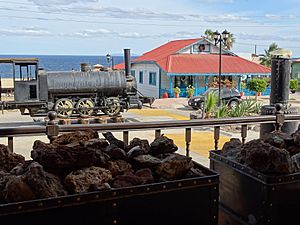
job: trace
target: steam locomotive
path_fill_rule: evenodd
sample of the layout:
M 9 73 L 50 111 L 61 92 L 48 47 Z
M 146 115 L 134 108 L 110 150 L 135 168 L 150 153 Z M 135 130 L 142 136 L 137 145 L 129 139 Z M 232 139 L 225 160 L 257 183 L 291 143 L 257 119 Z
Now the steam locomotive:
M 136 82 L 134 77 L 130 75 L 130 53 L 128 49 L 125 49 L 125 71 L 91 71 L 87 66 L 82 64 L 81 71 L 49 72 L 38 68 L 38 63 L 34 61 L 14 61 L 14 67 L 19 66 L 21 71 L 17 80 L 14 73 L 14 101 L 4 103 L 6 108 L 20 108 L 21 114 L 25 114 L 26 108 L 30 115 L 35 116 L 53 110 L 57 112 L 58 117 L 63 118 L 67 118 L 75 115 L 83 117 L 87 117 L 102 112 L 110 116 L 114 116 L 127 109 L 138 108 L 142 108 L 142 103 L 138 95 Z M 23 67 L 27 67 L 28 73 L 28 66 L 34 66 L 36 71 L 34 75 L 26 76 L 22 75 Z

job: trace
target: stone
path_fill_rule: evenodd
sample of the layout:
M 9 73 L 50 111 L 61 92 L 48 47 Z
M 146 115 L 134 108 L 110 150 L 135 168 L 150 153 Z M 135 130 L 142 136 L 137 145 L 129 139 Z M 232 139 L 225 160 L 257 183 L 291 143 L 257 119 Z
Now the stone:
M 266 143 L 268 143 L 276 147 L 281 148 L 286 148 L 290 146 L 294 145 L 294 140 L 292 136 L 288 134 L 278 131 L 274 131 L 272 132 L 264 135 L 264 136 L 262 140 Z
M 42 165 L 36 162 L 32 162 L 25 170 L 25 174 L 16 176 L 11 176 L 9 180 L 6 185 L 4 192 L 5 194 L 5 198 L 6 202 L 15 202 L 46 198 L 62 196 L 66 195 L 67 193 L 62 184 L 59 177 L 56 176 L 47 172 L 43 169 Z
M 245 144 L 242 148 L 241 152 L 238 157 L 237 161 L 250 167 L 260 172 L 267 174 L 287 174 L 293 171 L 292 165 L 291 158 L 288 151 L 284 149 L 281 149 L 267 143 L 260 139 L 256 139 L 258 140 L 253 140 Z
M 297 173 L 300 172 L 300 153 L 296 154 L 291 157 L 292 164 L 293 166 L 293 172 Z
M 239 138 L 231 138 L 229 142 L 226 142 L 223 146 L 222 150 L 221 150 L 220 154 L 231 159 L 235 159 L 239 152 L 241 151 L 242 143 Z
M 34 144 L 33 149 L 31 152 L 31 156 L 33 160 L 39 162 L 48 171 L 57 174 L 65 173 L 67 174 L 74 170 L 82 169 L 82 168 L 94 166 L 103 166 L 107 163 L 107 159 L 105 155 L 100 151 L 95 150 L 90 148 L 85 148 L 82 146 L 78 145 L 71 147 L 63 145 L 54 145 L 46 143 L 39 141 L 35 141 Z
M 120 159 L 125 160 L 127 157 L 125 150 L 124 150 L 113 144 L 108 145 L 105 149 L 102 150 L 109 155 L 111 159 L 115 159 L 116 160 Z
M 155 169 L 156 174 L 157 174 L 162 177 L 169 180 L 175 180 L 183 177 L 193 166 L 192 158 L 181 155 L 174 153 L 163 159 L 161 164 L 157 166 L 156 171 Z
M 105 132 L 107 133 L 102 133 L 102 134 L 105 138 L 110 144 L 113 144 L 122 149 L 125 150 L 127 149 L 127 145 L 122 141 L 114 137 L 114 135 L 110 132 Z
M 136 146 L 140 146 L 140 147 L 144 152 L 144 154 L 148 154 L 150 151 L 150 146 L 148 140 L 144 139 L 134 138 L 130 141 L 129 147 L 128 145 L 128 150 L 129 150 Z
M 292 146 L 291 146 L 286 149 L 289 153 L 291 156 L 295 155 L 299 153 L 300 153 L 300 146 L 294 146 L 296 145 Z
M 156 155 L 168 153 L 172 153 L 178 150 L 178 147 L 175 145 L 173 140 L 163 135 L 161 135 L 161 136 L 155 139 L 150 145 L 151 151 L 150 149 L 150 154 L 155 156 Z
M 91 139 L 99 138 L 98 132 L 91 129 L 87 129 L 89 130 L 79 131 L 77 131 L 69 133 L 63 134 L 57 137 L 52 143 L 54 145 L 66 145 L 72 143 L 83 143 Z
M 4 171 L 8 172 L 13 168 L 20 163 L 21 164 L 23 164 L 25 162 L 25 158 L 21 155 L 14 153 L 9 150 L 7 146 L 0 144 L 0 170 L 4 170 Z
M 195 167 L 191 168 L 183 178 L 187 178 L 186 179 L 190 178 L 201 177 L 206 176 L 206 175 L 203 171 L 198 168 L 193 168 Z
M 125 173 L 126 172 L 132 172 L 132 165 L 127 162 L 123 160 L 115 160 L 113 161 L 108 161 L 107 167 L 110 172 L 111 172 L 113 177 L 117 176 L 115 175 L 120 175 Z
M 141 155 L 145 154 L 144 150 L 139 146 L 136 146 L 134 147 L 127 152 L 127 156 L 130 160 L 131 159 L 139 155 Z
M 131 186 L 135 186 L 141 184 L 141 179 L 133 173 L 131 172 L 127 172 L 129 173 L 124 173 L 126 174 L 116 176 L 116 177 L 113 182 L 112 187 L 115 188 L 122 188 Z
M 112 175 L 110 171 L 106 169 L 99 167 L 93 167 L 95 166 L 87 168 L 80 170 L 74 171 L 67 175 L 64 180 L 65 185 L 69 191 L 69 192 L 74 193 L 81 193 L 90 191 L 91 189 L 93 190 L 97 187 L 102 187 L 104 183 L 109 183 L 112 179 Z
M 297 131 L 296 132 L 292 134 L 292 136 L 294 140 L 294 142 L 296 146 L 300 146 L 300 126 L 299 126 Z
M 155 168 L 163 162 L 159 159 L 151 155 L 147 154 L 148 155 L 140 155 L 133 158 L 132 163 L 135 167 L 140 168 L 144 168 L 157 169 Z
M 152 174 L 152 171 L 148 168 L 143 168 L 145 169 L 141 169 L 135 172 L 135 175 L 139 177 L 141 181 L 140 185 L 141 184 L 147 184 L 152 183 L 154 182 L 154 178 Z
M 4 193 L 5 187 L 7 183 L 12 175 L 11 174 L 6 172 L 7 171 L 0 170 L 0 204 L 5 202 Z
M 99 149 L 103 149 L 107 147 L 110 144 L 105 140 L 107 139 L 99 138 L 94 138 L 96 139 L 91 139 L 87 141 L 84 142 L 84 147 L 89 148 Z

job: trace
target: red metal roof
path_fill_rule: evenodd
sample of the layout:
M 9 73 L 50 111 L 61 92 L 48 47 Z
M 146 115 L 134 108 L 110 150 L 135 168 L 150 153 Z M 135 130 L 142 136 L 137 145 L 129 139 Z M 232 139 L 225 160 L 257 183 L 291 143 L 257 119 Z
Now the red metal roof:
M 168 57 L 168 63 L 166 69 L 167 73 L 196 73 L 201 74 L 218 73 L 219 69 L 219 54 L 179 54 L 177 55 L 172 55 Z M 222 55 L 222 65 L 221 69 L 222 73 L 232 73 L 236 74 L 255 73 L 270 73 L 271 69 L 262 65 L 256 63 L 237 56 Z
M 180 50 L 202 39 L 203 38 L 194 39 L 180 40 L 172 41 L 152 50 L 133 60 L 132 62 L 138 62 L 151 61 L 157 63 L 162 69 L 168 73 L 192 73 L 201 74 L 218 73 L 219 67 L 219 54 L 175 54 Z M 237 74 L 254 73 L 270 73 L 271 69 L 262 65 L 256 63 L 237 56 L 226 55 L 222 55 L 222 73 L 232 73 Z M 117 69 L 124 69 L 124 64 L 119 64 L 114 67 Z
M 158 47 L 150 51 L 145 53 L 141 56 L 133 60 L 132 61 L 132 62 L 143 61 L 153 61 L 157 62 L 160 66 L 164 66 L 166 64 L 166 60 L 168 56 L 174 54 L 181 49 L 194 43 L 202 39 L 203 38 L 196 38 L 198 39 L 194 39 L 178 40 L 172 41 Z M 118 69 L 124 69 L 124 63 L 120 63 L 122 64 L 118 64 L 113 68 Z

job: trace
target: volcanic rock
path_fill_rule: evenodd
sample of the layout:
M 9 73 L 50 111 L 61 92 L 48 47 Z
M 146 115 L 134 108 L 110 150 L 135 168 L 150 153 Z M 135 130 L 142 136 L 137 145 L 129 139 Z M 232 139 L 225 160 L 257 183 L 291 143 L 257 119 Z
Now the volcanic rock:
M 44 171 L 42 166 L 36 162 L 32 162 L 26 169 L 24 174 L 17 176 L 11 176 L 7 183 L 4 191 L 5 195 L 5 200 L 8 202 L 24 201 L 29 200 L 45 198 L 62 196 L 68 194 L 65 190 L 58 177 L 54 175 Z
M 100 187 L 101 186 L 105 183 L 110 182 L 112 179 L 112 175 L 110 171 L 106 169 L 99 167 L 93 167 L 95 166 L 87 168 L 80 170 L 74 171 L 65 177 L 64 183 L 68 190 L 72 193 L 78 193 L 87 192 L 96 187 Z
M 266 143 L 268 143 L 278 148 L 286 148 L 293 145 L 294 144 L 294 140 L 292 136 L 286 133 L 285 133 L 278 131 L 273 131 L 273 132 L 266 134 L 265 134 L 263 139 L 262 140 Z
M 139 177 L 141 181 L 141 184 L 146 184 L 155 182 L 154 181 L 154 180 L 151 170 L 148 168 L 143 168 L 145 169 L 141 169 L 135 172 L 135 175 Z
M 185 175 L 193 166 L 192 158 L 181 155 L 174 153 L 163 159 L 161 164 L 157 166 L 157 168 L 155 171 L 158 175 L 169 180 L 173 180 L 178 179 Z
M 150 146 L 148 140 L 144 139 L 134 138 L 130 141 L 129 147 L 128 145 L 128 150 L 129 150 L 136 146 L 140 146 L 140 147 L 144 152 L 144 154 L 148 154 L 150 151 Z
M 220 154 L 226 157 L 233 159 L 235 159 L 238 153 L 241 151 L 242 143 L 238 138 L 231 138 L 229 142 L 226 142 L 223 146 L 222 150 Z
M 113 182 L 112 187 L 117 188 L 121 188 L 125 187 L 134 186 L 141 184 L 141 179 L 133 173 L 131 172 L 127 172 L 129 173 L 124 173 L 126 174 L 116 176 L 116 177 Z
M 300 172 L 300 153 L 293 155 L 291 158 L 293 166 L 293 167 L 294 172 Z
M 25 162 L 25 158 L 21 155 L 14 153 L 9 150 L 7 146 L 0 144 L 0 170 L 4 170 L 4 171 L 8 172 L 13 168 L 20 163 L 22 164 Z
M 257 139 L 258 140 L 253 140 L 245 144 L 242 149 L 237 161 L 246 165 L 254 169 L 263 173 L 270 174 L 285 174 L 293 172 L 291 158 L 288 151 L 276 147 L 264 142 L 263 140 Z
M 157 138 L 151 143 L 150 148 L 151 148 L 150 153 L 152 155 L 156 155 L 168 153 L 172 153 L 178 150 L 178 147 L 175 145 L 173 140 L 168 138 L 168 137 L 161 135 L 161 136 Z
M 105 132 L 107 133 L 102 133 L 102 134 L 105 138 L 110 144 L 113 144 L 122 149 L 125 150 L 127 149 L 127 145 L 122 141 L 120 140 L 115 137 L 114 136 L 111 132 Z
M 203 171 L 198 168 L 194 168 L 194 167 L 190 169 L 184 177 L 185 178 L 190 178 L 199 177 L 206 176 L 206 175 Z
M 109 155 L 111 159 L 116 159 L 114 160 L 122 159 L 122 160 L 127 158 L 126 152 L 124 150 L 113 144 L 108 145 L 105 149 L 102 150 Z
M 40 141 L 35 141 L 31 155 L 32 159 L 38 162 L 43 165 L 45 169 L 54 173 L 59 174 L 63 172 L 68 173 L 74 170 L 92 166 L 101 166 L 106 164 L 106 157 L 99 151 L 78 145 L 71 147 L 63 145 L 56 145 L 44 143 Z
M 159 159 L 153 156 L 148 154 L 149 155 L 140 155 L 133 158 L 132 163 L 135 167 L 140 168 L 146 168 L 155 169 L 158 165 L 162 163 L 163 162 Z
M 127 156 L 130 160 L 131 159 L 139 155 L 141 155 L 145 154 L 144 150 L 139 146 L 136 146 L 134 147 L 127 152 Z
M 4 171 L 0 170 L 0 203 L 4 203 L 5 202 L 4 199 L 4 190 L 7 183 L 12 175 Z
M 123 160 L 116 160 L 114 161 L 108 161 L 107 165 L 108 170 L 111 172 L 113 177 L 117 176 L 115 175 L 120 175 L 128 171 L 128 172 L 132 171 L 132 165 Z
M 69 133 L 63 134 L 57 137 L 52 143 L 54 145 L 66 145 L 72 143 L 83 143 L 91 139 L 99 138 L 98 132 L 91 129 L 87 129 L 89 130 L 79 131 L 77 131 Z
M 105 148 L 110 144 L 105 140 L 107 139 L 94 138 L 96 139 L 91 139 L 87 141 L 84 142 L 84 147 L 89 148 L 99 149 L 103 149 Z
M 300 126 L 299 126 L 297 131 L 296 132 L 292 134 L 292 136 L 294 140 L 294 142 L 296 146 L 300 146 Z

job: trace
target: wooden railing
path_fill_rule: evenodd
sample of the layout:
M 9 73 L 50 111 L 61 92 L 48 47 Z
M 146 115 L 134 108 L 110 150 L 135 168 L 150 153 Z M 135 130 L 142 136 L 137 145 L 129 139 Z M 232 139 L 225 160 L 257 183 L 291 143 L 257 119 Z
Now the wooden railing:
M 100 124 L 61 125 L 55 124 L 56 115 L 53 111 L 48 114 L 49 120 L 45 126 L 21 127 L 14 126 L 13 122 L 10 127 L 0 127 L 0 137 L 7 137 L 9 149 L 13 151 L 13 145 L 14 137 L 26 136 L 47 135 L 47 136 L 51 143 L 60 133 L 91 129 L 101 132 L 114 131 L 123 132 L 123 141 L 128 144 L 129 140 L 129 131 L 148 130 L 154 130 L 155 136 L 156 137 L 160 136 L 162 130 L 184 128 L 185 130 L 186 155 L 190 156 L 190 145 L 192 138 L 192 128 L 206 127 L 209 126 L 214 128 L 214 147 L 217 151 L 220 137 L 220 126 L 237 125 L 241 125 L 241 139 L 244 144 L 247 139 L 248 125 L 253 124 L 260 124 L 269 123 L 274 124 L 275 130 L 280 130 L 284 122 L 300 121 L 300 115 L 296 114 L 287 115 L 277 110 L 276 115 L 272 115 L 248 117 L 213 119 L 198 119 L 186 121 L 168 121 L 146 122 L 122 123 Z

